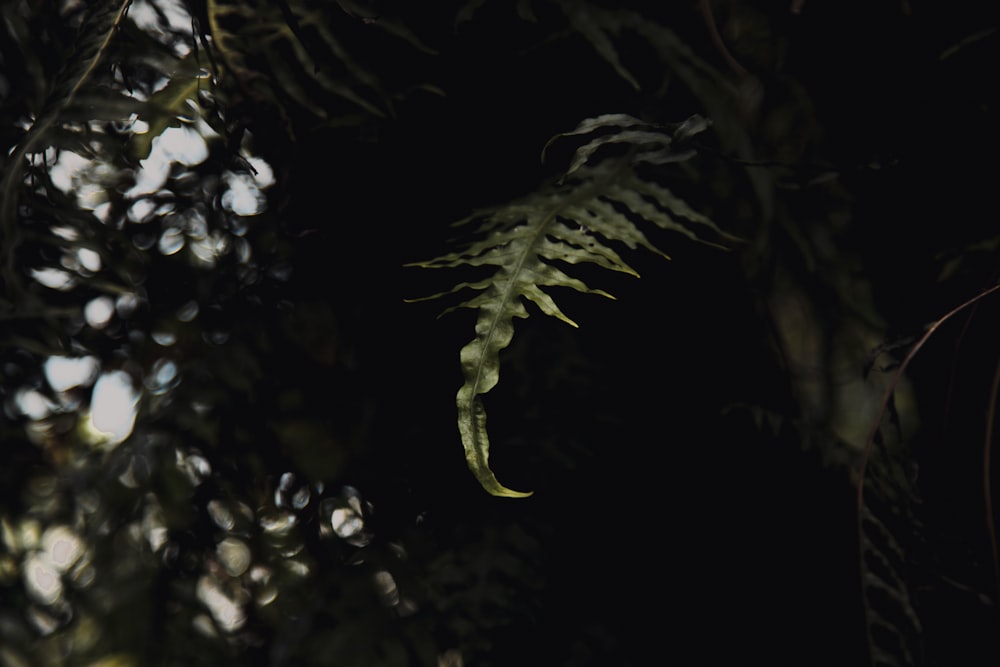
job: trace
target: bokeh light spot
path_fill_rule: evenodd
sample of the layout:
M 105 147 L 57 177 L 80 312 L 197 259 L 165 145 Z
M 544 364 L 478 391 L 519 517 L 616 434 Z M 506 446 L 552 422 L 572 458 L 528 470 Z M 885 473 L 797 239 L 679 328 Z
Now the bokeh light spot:
M 86 305 L 84 311 L 84 315 L 87 322 L 90 326 L 96 329 L 100 329 L 106 326 L 110 321 L 115 312 L 115 305 L 112 299 L 106 296 L 102 296 L 91 300 Z

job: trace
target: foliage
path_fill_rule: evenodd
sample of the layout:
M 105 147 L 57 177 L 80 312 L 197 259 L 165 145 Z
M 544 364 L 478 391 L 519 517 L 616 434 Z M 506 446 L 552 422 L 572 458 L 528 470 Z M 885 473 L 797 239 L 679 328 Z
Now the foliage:
M 713 223 L 693 210 L 664 187 L 637 174 L 637 168 L 649 165 L 659 166 L 682 160 L 686 156 L 673 150 L 671 136 L 647 129 L 637 119 L 624 115 L 606 115 L 585 121 L 568 135 L 582 135 L 608 129 L 610 134 L 599 136 L 578 149 L 566 174 L 553 189 L 543 190 L 498 209 L 478 212 L 458 224 L 485 219 L 475 233 L 482 239 L 461 250 L 416 265 L 426 268 L 494 265 L 499 267 L 491 277 L 476 283 L 461 283 L 448 293 L 470 288 L 484 291 L 459 306 L 478 309 L 477 338 L 460 352 L 465 381 L 458 393 L 459 427 L 469 467 L 486 490 L 497 496 L 524 497 L 531 494 L 513 491 L 500 484 L 488 466 L 489 449 L 485 411 L 480 398 L 499 382 L 499 354 L 513 338 L 513 317 L 525 318 L 529 315 L 520 298 L 530 300 L 544 313 L 576 327 L 542 288 L 560 286 L 613 298 L 609 293 L 591 287 L 559 270 L 558 264 L 593 263 L 605 269 L 639 276 L 603 239 L 658 252 L 630 218 L 696 237 L 678 217 L 718 230 Z M 591 157 L 603 147 L 620 143 L 630 147 L 624 156 L 602 160 Z M 693 117 L 679 128 L 685 135 L 694 133 L 705 123 Z
M 898 665 L 996 664 L 998 564 L 991 463 L 998 380 L 994 321 L 997 248 L 994 163 L 979 159 L 996 146 L 995 17 L 978 5 L 717 1 L 649 4 L 567 0 L 443 3 L 268 0 L 38 2 L 0 1 L 0 371 L 5 465 L 0 471 L 0 665 L 561 665 L 747 662 Z M 413 296 L 437 292 L 460 314 L 438 325 Z M 535 309 L 576 327 L 569 332 L 527 315 Z M 449 286 L 418 268 L 453 268 Z M 496 417 L 486 437 L 484 394 Z M 458 385 L 458 429 L 448 400 Z M 613 307 L 586 297 L 620 295 Z

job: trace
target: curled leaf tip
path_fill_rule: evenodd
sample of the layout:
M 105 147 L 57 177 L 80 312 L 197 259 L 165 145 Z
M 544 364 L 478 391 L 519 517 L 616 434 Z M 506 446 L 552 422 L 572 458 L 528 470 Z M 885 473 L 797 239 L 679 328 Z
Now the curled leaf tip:
M 525 492 L 517 491 L 503 486 L 489 470 L 485 470 L 485 474 L 477 473 L 476 476 L 480 483 L 487 492 L 494 496 L 500 497 L 517 498 L 525 498 L 533 495 L 533 491 Z

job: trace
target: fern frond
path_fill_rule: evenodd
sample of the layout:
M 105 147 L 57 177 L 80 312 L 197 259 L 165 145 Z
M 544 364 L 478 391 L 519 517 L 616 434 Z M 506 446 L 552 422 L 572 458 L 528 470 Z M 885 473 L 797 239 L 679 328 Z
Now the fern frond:
M 725 150 L 740 160 L 750 163 L 756 159 L 756 154 L 745 124 L 738 116 L 739 105 L 732 103 L 743 95 L 737 84 L 703 59 L 671 29 L 630 9 L 605 7 L 582 0 L 549 0 L 566 16 L 571 30 L 588 42 L 595 52 L 626 82 L 635 89 L 639 89 L 640 83 L 627 64 L 620 54 L 620 45 L 630 42 L 639 42 L 652 49 L 663 66 L 663 72 L 672 74 L 694 94 L 708 115 L 717 121 L 717 136 Z M 764 219 L 769 219 L 773 213 L 773 179 L 765 169 L 748 169 L 747 175 L 758 198 Z M 664 85 L 666 80 L 645 82 L 646 86 Z M 651 71 L 646 67 L 643 72 Z
M 711 220 L 693 210 L 664 186 L 641 175 L 638 168 L 684 158 L 671 154 L 672 136 L 629 116 L 609 115 L 583 121 L 577 129 L 562 136 L 590 135 L 605 131 L 577 150 L 566 175 L 558 183 L 507 205 L 479 211 L 456 224 L 480 223 L 476 231 L 477 240 L 459 251 L 409 265 L 427 268 L 451 268 L 465 266 L 496 266 L 493 276 L 477 282 L 463 283 L 430 299 L 469 288 L 479 293 L 454 307 L 477 309 L 476 337 L 460 351 L 464 382 L 457 395 L 459 429 L 469 467 L 485 489 L 495 496 L 523 497 L 531 494 L 508 489 L 497 480 L 489 465 L 489 442 L 482 396 L 499 382 L 499 353 L 511 343 L 514 330 L 513 319 L 529 316 L 524 300 L 530 301 L 545 314 L 576 327 L 576 323 L 561 310 L 546 288 L 565 287 L 614 299 L 610 293 L 592 287 L 566 273 L 561 266 L 589 263 L 608 270 L 639 276 L 610 244 L 620 244 L 632 250 L 641 247 L 667 258 L 649 241 L 637 222 L 676 232 L 700 241 L 691 226 L 700 225 L 726 237 Z M 627 145 L 626 155 L 610 155 L 601 148 L 618 144 Z
M 920 537 L 922 526 L 914 510 L 920 503 L 914 476 L 906 470 L 907 450 L 902 447 L 888 448 L 884 440 L 887 431 L 901 433 L 894 401 L 895 392 L 910 363 L 925 344 L 948 320 L 1000 290 L 1000 285 L 994 285 L 954 308 L 931 324 L 914 343 L 896 369 L 883 397 L 880 408 L 866 442 L 858 471 L 856 504 L 862 580 L 868 641 L 872 664 L 909 667 L 920 663 L 923 628 L 906 573 L 913 570 L 913 545 Z M 989 499 L 989 471 L 987 467 L 983 494 Z M 893 430 L 883 430 L 883 421 L 888 421 Z M 988 426 L 986 447 L 988 452 L 990 431 Z
M 276 108 L 288 122 L 294 108 L 304 109 L 312 117 L 333 125 L 358 117 L 359 112 L 368 117 L 384 118 L 392 114 L 392 97 L 382 79 L 357 54 L 360 31 L 368 31 L 371 38 L 386 34 L 424 53 L 434 53 L 401 22 L 390 17 L 373 17 L 354 3 L 338 3 L 341 10 L 333 11 L 329 4 L 310 0 L 260 0 L 253 2 L 230 0 L 206 0 L 206 17 L 216 56 L 250 103 L 263 103 Z M 367 35 L 362 44 L 372 41 Z
M 912 455 L 904 440 L 890 394 L 879 428 L 871 434 L 869 447 L 862 456 L 863 471 L 859 477 L 858 529 L 861 583 L 871 664 L 889 667 L 914 667 L 921 663 L 923 629 L 914 591 L 914 575 L 921 570 L 919 555 L 927 548 L 920 535 L 924 532 L 917 512 L 920 502 L 913 476 L 908 471 L 907 461 Z
M 617 22 L 608 20 L 612 13 L 583 2 L 572 0 L 558 0 L 557 4 L 569 21 L 572 28 L 588 41 L 599 55 L 611 66 L 620 77 L 626 81 L 636 90 L 640 90 L 640 84 L 622 62 L 615 47 L 613 38 L 617 36 L 621 26 Z

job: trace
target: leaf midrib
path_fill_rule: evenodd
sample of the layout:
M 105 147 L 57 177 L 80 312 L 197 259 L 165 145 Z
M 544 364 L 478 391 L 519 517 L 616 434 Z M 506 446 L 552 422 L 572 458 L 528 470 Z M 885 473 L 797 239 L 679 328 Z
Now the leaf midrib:
M 520 298 L 520 290 L 514 290 L 524 264 L 531 254 L 537 254 L 534 250 L 540 238 L 555 218 L 562 207 L 558 207 L 545 216 L 523 251 L 519 253 L 518 260 L 515 265 L 516 269 L 512 272 L 502 293 L 500 302 L 502 307 L 498 309 L 491 322 L 489 332 L 484 342 L 483 354 L 480 354 L 473 385 L 472 397 L 480 395 L 479 388 L 483 374 L 483 370 L 487 356 L 486 351 L 492 348 L 492 342 L 497 328 L 507 311 L 508 305 L 515 298 Z M 510 319 L 513 319 L 513 315 L 509 315 Z

